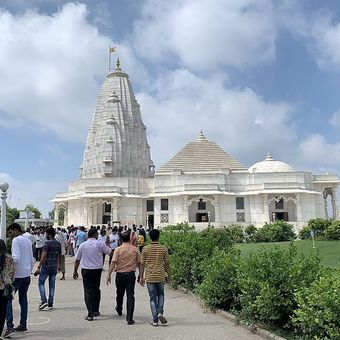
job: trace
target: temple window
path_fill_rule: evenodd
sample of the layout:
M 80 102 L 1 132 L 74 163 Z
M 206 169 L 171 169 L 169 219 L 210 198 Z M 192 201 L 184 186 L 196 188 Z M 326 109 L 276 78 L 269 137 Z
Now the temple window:
M 236 209 L 239 210 L 243 210 L 244 208 L 244 197 L 236 197 Z
M 104 203 L 104 212 L 107 213 L 111 213 L 111 203 Z
M 168 199 L 161 199 L 161 209 L 162 211 L 167 210 L 168 210 Z
M 203 201 L 203 199 L 200 199 L 198 202 L 198 210 L 206 210 L 206 202 Z
M 147 200 L 146 203 L 146 209 L 149 213 L 150 212 L 154 211 L 154 201 L 152 200 Z
M 275 209 L 284 209 L 284 202 L 282 198 L 278 201 L 275 201 Z

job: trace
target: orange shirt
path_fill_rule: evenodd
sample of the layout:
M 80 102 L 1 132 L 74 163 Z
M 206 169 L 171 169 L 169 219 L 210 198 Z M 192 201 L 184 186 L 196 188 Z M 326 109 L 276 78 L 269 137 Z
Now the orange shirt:
M 123 244 L 115 249 L 113 256 L 112 261 L 115 262 L 115 271 L 120 273 L 127 272 L 136 271 L 137 266 L 139 266 L 141 258 L 140 254 L 137 248 L 129 243 L 128 242 L 124 242 Z

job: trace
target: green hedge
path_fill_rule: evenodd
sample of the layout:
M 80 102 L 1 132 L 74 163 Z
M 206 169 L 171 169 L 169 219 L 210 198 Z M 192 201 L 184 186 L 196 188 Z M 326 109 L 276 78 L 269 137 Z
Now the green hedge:
M 296 238 L 296 236 L 293 230 L 293 225 L 288 223 L 284 221 L 276 221 L 271 223 L 267 223 L 261 228 L 256 231 L 254 238 L 256 242 L 277 242 L 288 241 L 292 240 Z
M 238 309 L 239 305 L 238 297 L 240 293 L 237 280 L 237 270 L 240 259 L 240 251 L 233 248 L 228 251 L 215 249 L 215 250 L 210 260 L 205 269 L 203 281 L 197 288 L 197 292 L 199 296 L 209 308 L 220 308 L 226 310 Z
M 326 239 L 331 240 L 340 240 L 340 221 L 336 220 L 335 220 L 333 221 L 332 221 L 331 225 L 327 227 L 325 231 L 325 235 Z
M 224 229 L 214 229 L 210 228 L 200 233 L 190 230 L 172 231 L 162 230 L 161 235 L 162 241 L 168 248 L 171 258 L 172 282 L 175 287 L 180 286 L 193 290 L 203 281 L 204 273 L 207 264 L 210 260 L 215 248 L 225 250 L 230 248 L 233 243 L 228 232 Z
M 295 325 L 297 333 L 302 335 L 305 339 L 340 339 L 340 323 L 339 319 L 340 315 L 340 278 L 329 275 L 325 275 L 321 277 L 309 287 L 302 287 L 296 294 L 296 296 L 299 308 L 295 310 L 295 315 L 293 318 L 293 324 Z
M 197 293 L 206 305 L 211 308 L 220 308 L 234 312 L 242 319 L 250 323 L 260 324 L 273 329 L 283 329 L 296 333 L 299 338 L 310 339 L 310 338 L 339 339 L 340 291 L 340 277 L 334 277 L 320 265 L 320 258 L 316 255 L 297 257 L 296 247 L 293 243 L 286 249 L 276 247 L 268 249 L 265 248 L 244 258 L 240 258 L 240 252 L 233 247 L 233 241 L 228 228 L 216 229 L 210 228 L 200 233 L 190 230 L 161 231 L 162 242 L 168 246 L 171 257 L 171 264 L 174 287 L 183 286 Z
M 244 319 L 253 322 L 268 324 L 275 327 L 290 328 L 292 324 L 290 320 L 297 305 L 295 293 L 300 287 L 309 287 L 315 279 L 321 268 L 320 263 L 320 259 L 316 256 L 304 257 L 296 258 L 296 247 L 292 243 L 288 249 L 282 249 L 278 247 L 269 250 L 265 249 L 257 253 L 253 253 L 248 257 L 241 260 L 238 270 L 238 284 L 241 291 L 240 297 L 241 309 L 240 317 Z

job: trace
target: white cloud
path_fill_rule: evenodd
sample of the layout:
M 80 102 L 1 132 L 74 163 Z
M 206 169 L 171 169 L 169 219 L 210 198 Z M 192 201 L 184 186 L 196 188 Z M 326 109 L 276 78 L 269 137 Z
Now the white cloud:
M 22 127 L 23 123 L 56 133 L 61 138 L 71 140 L 84 141 L 94 109 L 99 87 L 107 71 L 107 53 L 109 45 L 114 45 L 110 39 L 98 33 L 97 29 L 88 23 L 86 5 L 69 3 L 62 7 L 60 11 L 52 15 L 39 14 L 29 11 L 22 15 L 14 16 L 5 10 L 0 10 L 0 88 L 0 126 L 8 128 Z M 135 59 L 130 49 L 123 45 L 119 50 L 119 54 L 122 58 L 125 69 L 133 73 L 136 79 L 146 79 L 143 69 Z
M 219 0 L 212 2 L 208 0 L 198 1 L 193 0 L 181 1 L 160 2 L 155 0 L 146 1 L 141 21 L 136 23 L 134 32 L 135 40 L 135 47 L 141 55 L 154 61 L 168 60 L 172 57 L 178 57 L 185 66 L 196 70 L 200 69 L 209 70 L 227 65 L 239 67 L 256 64 L 273 59 L 275 55 L 275 48 L 276 30 L 275 17 L 270 0 Z
M 340 143 L 331 144 L 327 142 L 324 136 L 320 134 L 316 133 L 309 136 L 303 141 L 301 142 L 300 147 L 301 157 L 304 162 L 312 165 L 316 168 L 321 166 L 325 167 L 326 166 L 336 168 L 338 168 L 340 164 Z
M 330 118 L 329 122 L 333 127 L 340 127 L 340 110 L 337 111 L 332 114 L 331 120 Z
M 27 203 L 31 203 L 35 206 L 42 212 L 43 216 L 47 217 L 50 210 L 53 209 L 53 204 L 49 201 L 54 197 L 56 192 L 65 191 L 68 185 L 62 182 L 50 181 L 22 181 L 14 178 L 6 173 L 0 172 L 0 183 L 5 182 L 9 183 L 9 188 L 7 192 L 7 203 L 11 208 L 15 207 L 19 209 L 23 209 Z
M 326 13 L 321 13 L 323 14 L 318 15 L 314 21 L 312 28 L 312 36 L 314 40 L 314 48 L 316 52 L 316 57 L 320 67 L 322 68 L 333 67 L 340 68 L 340 22 L 334 22 L 332 19 L 330 14 Z
M 206 79 L 193 74 L 186 70 L 181 69 L 160 78 L 155 82 L 154 95 L 144 92 L 137 94 L 142 110 L 143 118 L 148 128 L 149 141 L 153 158 L 159 161 L 155 164 L 159 167 L 188 142 L 194 139 L 202 129 L 207 138 L 217 143 L 244 163 L 262 160 L 269 150 L 275 155 L 281 156 L 291 151 L 296 140 L 295 128 L 291 121 L 292 107 L 286 103 L 268 102 L 249 88 L 242 89 L 226 88 L 223 85 L 224 78 L 217 76 Z

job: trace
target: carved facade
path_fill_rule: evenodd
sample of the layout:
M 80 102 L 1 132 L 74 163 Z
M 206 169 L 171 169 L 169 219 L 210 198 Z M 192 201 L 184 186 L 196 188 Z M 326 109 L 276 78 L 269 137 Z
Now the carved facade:
M 80 168 L 80 180 L 70 183 L 68 192 L 57 194 L 54 200 L 56 211 L 62 206 L 65 210 L 65 225 L 94 225 L 110 223 L 115 224 L 139 224 L 153 226 L 161 226 L 183 222 L 194 224 L 198 228 L 204 228 L 208 225 L 225 226 L 237 223 L 246 225 L 253 224 L 259 227 L 268 222 L 280 219 L 293 223 L 297 228 L 301 228 L 309 219 L 317 217 L 338 218 L 336 191 L 340 181 L 336 175 L 317 175 L 304 171 L 297 171 L 286 163 L 274 160 L 269 153 L 265 160 L 247 168 L 213 142 L 206 139 L 202 132 L 155 172 L 146 135 L 146 128 L 143 124 L 139 105 L 136 101 L 128 75 L 119 68 L 109 73 L 100 90 L 96 109 L 88 135 L 82 164 Z

